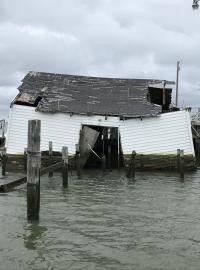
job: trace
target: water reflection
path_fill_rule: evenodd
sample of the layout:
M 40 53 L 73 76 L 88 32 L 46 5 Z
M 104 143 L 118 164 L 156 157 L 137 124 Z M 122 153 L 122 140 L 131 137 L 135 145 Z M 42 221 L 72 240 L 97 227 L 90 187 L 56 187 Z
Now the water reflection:
M 48 230 L 45 226 L 40 226 L 38 222 L 36 222 L 30 225 L 25 226 L 24 229 L 25 232 L 23 236 L 24 242 L 24 246 L 29 250 L 36 250 L 38 245 L 38 240 L 40 240 L 41 239 L 43 234 Z

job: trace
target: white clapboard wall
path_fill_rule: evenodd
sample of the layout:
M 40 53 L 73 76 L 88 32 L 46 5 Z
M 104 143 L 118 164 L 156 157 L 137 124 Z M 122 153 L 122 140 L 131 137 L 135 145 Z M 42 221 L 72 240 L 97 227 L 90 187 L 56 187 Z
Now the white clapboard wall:
M 120 130 L 123 153 L 126 154 L 131 154 L 131 151 L 134 150 L 138 153 L 145 154 L 176 154 L 178 149 L 184 149 L 185 154 L 190 154 L 194 155 L 194 148 L 193 144 L 191 128 L 190 117 L 188 112 L 184 110 L 185 111 L 172 112 L 159 115 L 161 116 L 156 117 L 137 119 L 128 120 L 123 122 L 120 126 Z
M 12 154 L 22 154 L 27 146 L 27 142 L 28 120 L 35 119 L 41 120 L 41 151 L 48 150 L 49 141 L 53 141 L 53 151 L 61 151 L 63 146 L 67 146 L 69 150 L 69 155 L 75 154 L 75 146 L 79 141 L 79 133 L 82 125 L 87 125 L 108 126 L 119 127 L 119 117 L 108 117 L 106 121 L 105 116 L 87 116 L 71 115 L 64 113 L 46 113 L 36 112 L 34 107 L 25 106 L 19 105 L 13 105 L 10 110 L 9 117 L 9 121 L 6 146 L 7 148 L 7 153 Z
M 28 120 L 35 119 L 41 119 L 41 151 L 48 150 L 48 145 L 49 141 L 53 141 L 53 147 L 55 151 L 61 151 L 62 146 L 68 146 L 70 155 L 75 154 L 75 146 L 79 141 L 79 133 L 82 125 L 92 125 L 110 127 L 119 127 L 121 139 L 122 149 L 124 154 L 131 154 L 132 150 L 145 154 L 166 154 L 173 153 L 175 154 L 178 148 L 184 149 L 186 154 L 194 154 L 194 149 L 192 139 L 191 127 L 189 113 L 186 111 L 175 112 L 163 114 L 157 117 L 153 117 L 140 119 L 132 119 L 123 121 L 116 117 L 90 116 L 72 115 L 61 113 L 46 113 L 36 112 L 34 107 L 31 107 L 19 105 L 13 105 L 10 110 L 6 145 L 8 154 L 22 154 L 27 146 L 27 140 Z

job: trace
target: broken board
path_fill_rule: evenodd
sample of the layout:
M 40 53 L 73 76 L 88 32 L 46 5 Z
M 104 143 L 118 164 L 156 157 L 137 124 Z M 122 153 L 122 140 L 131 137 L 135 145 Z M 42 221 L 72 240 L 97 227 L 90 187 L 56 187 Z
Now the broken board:
M 99 135 L 99 132 L 89 127 L 85 126 L 84 126 L 81 132 L 80 139 L 80 165 L 82 169 L 85 165 L 88 159 L 91 152 L 91 149 L 94 147 Z

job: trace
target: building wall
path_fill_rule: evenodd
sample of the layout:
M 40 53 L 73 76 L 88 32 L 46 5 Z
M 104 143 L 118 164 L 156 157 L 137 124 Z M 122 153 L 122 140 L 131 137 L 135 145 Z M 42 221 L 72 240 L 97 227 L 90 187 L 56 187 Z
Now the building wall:
M 55 151 L 60 151 L 63 145 L 68 146 L 70 155 L 75 154 L 75 144 L 77 144 L 79 140 L 79 133 L 82 124 L 89 125 L 119 127 L 120 131 L 123 153 L 129 155 L 134 149 L 137 153 L 146 154 L 175 154 L 178 148 L 184 149 L 186 154 L 190 154 L 194 155 L 189 113 L 185 111 L 176 112 L 164 114 L 158 117 L 143 118 L 143 120 L 137 119 L 132 119 L 124 121 L 120 121 L 118 117 L 108 117 L 106 121 L 105 116 L 81 116 L 75 115 L 71 116 L 67 114 L 57 113 L 53 114 L 47 113 L 36 112 L 35 109 L 36 108 L 18 105 L 13 105 L 10 110 L 8 131 L 7 134 L 7 152 L 10 154 L 22 154 L 27 146 L 27 140 L 28 120 L 33 119 L 41 119 L 41 150 L 43 151 L 48 149 L 48 142 L 53 140 L 53 147 Z
M 111 126 L 115 127 L 119 126 L 119 117 L 108 117 L 107 121 L 104 116 L 79 116 L 74 115 L 70 117 L 70 114 L 56 113 L 46 113 L 36 112 L 34 107 L 23 106 L 19 105 L 13 105 L 11 109 L 10 108 L 9 121 L 7 139 L 6 148 L 7 146 L 7 153 L 12 154 L 22 154 L 27 146 L 27 142 L 28 120 L 33 119 L 41 119 L 41 150 L 43 151 L 48 150 L 48 142 L 51 141 L 53 142 L 53 147 L 54 151 L 61 151 L 62 146 L 68 146 L 69 153 L 70 155 L 75 154 L 75 146 L 79 140 L 79 133 L 82 124 L 92 125 L 107 126 Z
M 145 118 L 141 119 L 133 119 L 125 121 L 120 125 L 120 131 L 122 144 L 123 154 L 131 154 L 131 151 L 134 150 L 138 153 L 143 154 L 176 154 L 178 149 L 184 149 L 185 154 L 190 155 L 194 155 L 194 149 L 192 137 L 190 118 L 188 111 L 177 111 L 179 112 L 174 112 L 162 114 L 158 117 Z

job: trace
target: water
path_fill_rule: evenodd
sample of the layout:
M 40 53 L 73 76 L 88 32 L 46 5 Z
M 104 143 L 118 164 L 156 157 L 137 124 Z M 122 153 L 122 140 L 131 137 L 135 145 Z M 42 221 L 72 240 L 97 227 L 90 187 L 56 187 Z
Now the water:
M 175 173 L 137 173 L 135 181 L 126 179 L 124 172 L 112 172 L 103 177 L 101 171 L 94 171 L 86 174 L 82 179 L 77 179 L 76 175 L 71 176 L 68 189 L 63 189 L 60 175 L 56 174 L 54 178 L 42 177 L 41 186 L 41 207 L 39 224 L 29 224 L 26 219 L 26 189 L 24 185 L 11 193 L 0 195 L 0 270 L 47 269 L 84 269 L 88 270 L 113 269 L 138 269 L 191 270 L 200 268 L 200 171 L 187 175 L 183 183 Z

